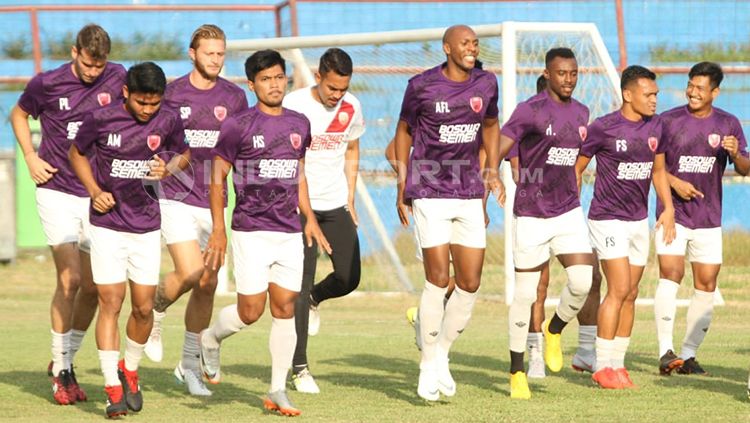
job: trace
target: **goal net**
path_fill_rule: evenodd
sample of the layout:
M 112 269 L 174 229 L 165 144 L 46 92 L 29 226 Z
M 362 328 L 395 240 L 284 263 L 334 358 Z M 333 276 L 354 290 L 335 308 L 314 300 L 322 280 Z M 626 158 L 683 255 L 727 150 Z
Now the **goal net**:
M 372 291 L 414 291 L 424 284 L 423 264 L 417 260 L 412 227 L 401 228 L 395 210 L 395 175 L 384 156 L 385 148 L 394 135 L 404 91 L 410 77 L 445 61 L 441 40 L 445 28 L 339 35 L 228 41 L 228 54 L 240 59 L 259 49 L 269 48 L 281 51 L 287 61 L 294 88 L 313 85 L 319 57 L 328 47 L 340 47 L 350 54 L 354 63 L 354 72 L 349 91 L 361 100 L 368 130 L 360 141 L 360 175 L 357 190 L 357 208 L 360 221 L 359 230 L 363 263 L 361 289 Z M 543 72 L 545 52 L 553 47 L 570 47 L 576 55 L 579 67 L 578 85 L 573 96 L 590 108 L 592 120 L 618 108 L 620 104 L 619 77 L 595 25 L 584 23 L 539 23 L 505 22 L 501 24 L 472 27 L 480 38 L 480 58 L 485 69 L 496 74 L 501 88 L 501 107 L 503 121 L 509 118 L 517 103 L 535 94 L 537 77 Z M 510 226 L 514 187 L 507 168 L 504 173 L 509 200 L 504 210 L 491 200 L 488 209 L 490 217 L 485 264 L 483 271 L 483 294 L 511 301 L 514 279 L 512 264 Z M 566 278 L 558 264 L 551 267 L 550 298 L 553 303 Z M 652 298 L 658 273 L 651 259 L 644 280 L 643 294 Z M 587 211 L 591 198 L 593 175 L 587 175 L 581 199 Z M 317 267 L 319 277 L 331 270 L 330 261 L 322 256 Z

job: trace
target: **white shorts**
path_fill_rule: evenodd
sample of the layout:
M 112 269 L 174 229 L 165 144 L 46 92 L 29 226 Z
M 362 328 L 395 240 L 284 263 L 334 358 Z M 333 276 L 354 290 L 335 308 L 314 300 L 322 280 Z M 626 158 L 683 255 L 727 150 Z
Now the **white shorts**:
M 415 253 L 416 258 L 419 262 L 423 262 L 423 253 L 418 234 L 417 233 L 416 225 L 414 225 L 414 235 L 416 247 L 416 255 Z M 452 256 L 449 250 L 449 259 L 452 263 Z
M 160 234 L 158 230 L 141 234 L 122 232 L 96 226 L 91 226 L 91 258 L 93 278 L 95 283 L 100 285 L 121 283 L 130 280 L 137 284 L 154 286 L 158 284 L 161 258 L 161 249 Z
M 287 233 L 271 231 L 257 231 L 249 232 L 232 230 L 232 244 L 234 271 L 237 293 L 244 295 L 254 295 L 267 291 L 270 281 L 290 291 L 299 292 L 301 288 L 304 256 L 303 238 L 301 233 Z
M 627 257 L 631 265 L 640 266 L 645 266 L 648 260 L 649 248 L 649 233 L 648 218 L 638 221 L 602 220 L 589 220 L 589 224 L 591 241 L 597 252 L 599 260 Z
M 78 243 L 79 249 L 85 252 L 90 252 L 89 213 L 90 199 L 76 196 L 58 191 L 44 188 L 36 188 L 36 198 L 38 211 L 48 245 L 53 246 L 68 243 Z
M 656 251 L 658 255 L 668 255 L 685 256 L 686 249 L 689 262 L 694 262 L 708 264 L 722 264 L 722 227 L 693 229 L 687 228 L 676 222 L 676 237 L 669 246 L 663 243 L 663 228 L 660 227 L 655 234 L 655 239 Z
M 418 245 L 422 248 L 429 248 L 446 244 L 454 244 L 474 248 L 486 248 L 486 232 L 484 220 L 484 213 L 482 199 L 458 199 L 426 198 L 413 201 L 413 213 L 418 241 Z
M 570 254 L 589 254 L 593 252 L 588 236 L 588 231 L 582 209 L 578 207 L 560 215 L 549 218 L 542 218 L 519 216 L 513 216 L 513 250 L 514 266 L 519 269 L 529 269 L 534 268 L 548 261 L 551 255 Z
M 204 250 L 206 246 L 213 228 L 212 223 L 212 218 L 210 209 L 190 205 L 177 201 L 160 199 L 161 221 L 161 233 L 164 238 L 167 245 L 190 241 L 198 241 L 201 250 Z

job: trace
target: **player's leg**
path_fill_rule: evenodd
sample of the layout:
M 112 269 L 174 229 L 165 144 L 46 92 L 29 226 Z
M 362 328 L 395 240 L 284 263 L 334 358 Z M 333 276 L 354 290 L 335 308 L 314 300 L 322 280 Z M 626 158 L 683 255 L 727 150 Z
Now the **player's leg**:
M 418 390 L 420 397 L 430 401 L 436 401 L 439 397 L 436 361 L 438 340 L 445 312 L 443 304 L 450 277 L 450 263 L 449 244 L 451 237 L 451 213 L 445 200 L 439 199 L 419 199 L 414 201 L 413 208 L 414 218 L 423 254 L 425 275 L 426 279 L 419 306 L 419 316 L 422 341 L 422 349 Z
M 655 243 L 658 259 L 660 277 L 654 296 L 654 310 L 659 350 L 659 370 L 661 375 L 669 375 L 674 369 L 678 368 L 683 364 L 683 360 L 674 353 L 673 335 L 677 304 L 677 293 L 684 274 L 685 252 L 688 240 L 689 230 L 681 225 L 676 224 L 676 238 L 669 244 L 665 244 L 663 240 L 663 227 L 655 232 Z
M 310 326 L 311 309 L 310 294 L 313 285 L 316 272 L 318 253 L 318 244 L 313 240 L 312 246 L 308 246 L 302 234 L 303 250 L 304 258 L 300 292 L 295 301 L 295 325 L 297 338 L 292 367 L 292 381 L 296 390 L 306 393 L 319 393 L 319 388 L 309 370 L 307 354 L 308 337 L 311 331 L 316 335 L 319 328 L 319 316 L 316 308 L 312 317 L 318 318 L 314 325 Z M 304 216 L 300 215 L 303 228 L 306 222 Z M 319 224 L 323 217 L 316 214 Z
M 529 364 L 527 374 L 529 378 L 543 378 L 546 376 L 545 371 L 545 365 L 543 355 L 543 343 L 542 324 L 545 319 L 545 311 L 544 306 L 547 296 L 549 281 L 549 264 L 542 269 L 535 302 L 532 304 L 531 315 L 527 340 L 527 348 L 529 351 Z
M 577 317 L 579 325 L 579 342 L 577 351 L 572 360 L 572 366 L 575 371 L 587 371 L 593 373 L 596 359 L 595 350 L 595 345 L 597 330 L 597 317 L 599 305 L 601 301 L 600 291 L 602 279 L 598 258 L 594 252 L 592 266 L 592 285 L 586 300 Z
M 359 243 L 357 229 L 348 210 L 344 207 L 325 212 L 328 216 L 320 222 L 321 229 L 332 247 L 332 258 L 333 272 L 328 275 L 321 281 L 313 286 L 311 293 L 311 298 L 316 305 L 326 300 L 347 295 L 358 287 L 360 281 L 361 269 Z
M 602 388 L 617 389 L 622 388 L 621 383 L 613 368 L 613 360 L 616 353 L 615 339 L 620 317 L 620 313 L 624 303 L 630 291 L 630 265 L 627 256 L 609 259 L 600 259 L 601 266 L 607 283 L 607 293 L 598 310 L 596 347 L 596 358 L 595 371 L 592 377 Z
M 74 301 L 72 321 L 70 335 L 70 348 L 68 354 L 71 365 L 69 370 L 71 382 L 70 390 L 74 392 L 76 397 L 76 401 L 86 401 L 87 397 L 86 393 L 79 385 L 74 368 L 74 362 L 75 356 L 82 344 L 85 335 L 96 313 L 98 302 L 98 295 L 91 271 L 91 260 L 87 245 L 87 251 L 79 250 L 81 277 L 81 282 Z
M 295 303 L 299 294 L 302 276 L 304 255 L 300 234 L 277 234 L 275 261 L 271 268 L 268 289 L 272 320 L 269 341 L 272 371 L 270 389 L 267 397 L 264 401 L 264 405 L 267 409 L 275 410 L 284 415 L 295 416 L 300 414 L 300 410 L 293 405 L 286 394 L 285 384 L 288 372 L 292 364 L 296 344 L 295 315 Z
M 677 371 L 681 374 L 695 374 L 704 375 L 708 373 L 698 364 L 695 356 L 706 335 L 712 319 L 714 299 L 722 258 L 722 243 L 721 228 L 695 229 L 695 236 L 688 242 L 688 257 L 692 266 L 694 281 L 694 292 L 689 304 L 687 314 L 687 329 L 679 357 L 686 361 Z

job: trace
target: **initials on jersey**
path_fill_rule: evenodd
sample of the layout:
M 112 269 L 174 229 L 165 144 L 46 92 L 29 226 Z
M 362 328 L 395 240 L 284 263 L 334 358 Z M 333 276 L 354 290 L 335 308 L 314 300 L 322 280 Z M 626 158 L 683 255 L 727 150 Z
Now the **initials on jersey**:
M 110 147 L 121 147 L 121 134 L 119 134 L 109 133 L 107 139 L 107 146 Z
M 264 148 L 265 146 L 264 136 L 262 135 L 253 135 L 252 140 L 253 144 L 253 148 Z
M 448 102 L 444 101 L 439 101 L 435 103 L 435 113 L 442 114 L 450 113 L 451 112 L 448 106 Z

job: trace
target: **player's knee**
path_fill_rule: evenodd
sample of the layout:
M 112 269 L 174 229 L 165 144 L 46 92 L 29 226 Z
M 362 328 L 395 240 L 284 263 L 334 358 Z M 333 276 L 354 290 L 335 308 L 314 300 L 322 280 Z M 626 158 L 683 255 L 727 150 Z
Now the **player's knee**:
M 592 271 L 592 282 L 590 292 L 594 292 L 598 295 L 600 291 L 601 287 L 602 280 L 603 280 L 601 272 L 598 267 L 599 266 L 593 266 Z
M 684 276 L 684 269 L 668 267 L 663 267 L 665 268 L 660 268 L 660 276 L 662 279 L 666 279 L 674 282 L 679 284 L 682 280 Z
M 426 276 L 428 281 L 433 284 L 440 287 L 444 287 L 448 286 L 450 279 L 450 275 L 448 271 L 439 270 L 431 269 L 427 269 Z
M 630 302 L 635 302 L 638 296 L 639 292 L 639 288 L 638 287 L 634 287 L 629 290 L 627 295 L 625 301 Z
M 537 297 L 536 285 L 526 284 L 521 284 L 517 283 L 515 289 L 514 293 L 513 302 L 521 306 L 529 307 L 536 301 Z
M 132 305 L 131 313 L 134 318 L 140 321 L 146 321 L 152 317 L 153 307 L 153 301 L 144 301 L 144 302 Z
M 336 277 L 342 284 L 346 288 L 347 294 L 355 290 L 358 286 L 360 282 L 361 277 L 361 273 L 359 268 L 353 268 L 342 271 L 335 271 Z
M 201 279 L 203 275 L 203 268 L 198 268 L 176 273 L 182 286 L 191 287 L 196 287 L 200 285 Z
M 583 296 L 587 295 L 591 288 L 592 284 L 592 266 L 588 265 L 573 265 L 565 268 L 568 278 L 568 286 L 571 293 L 576 296 Z
M 78 290 L 81 285 L 81 277 L 80 272 L 73 271 L 69 270 L 65 270 L 59 274 L 58 279 L 58 290 L 60 290 L 65 298 L 74 298 Z
M 240 318 L 244 324 L 248 325 L 253 323 L 257 321 L 262 316 L 264 309 L 264 304 L 263 307 L 259 307 L 253 304 L 246 305 L 238 306 L 238 313 Z
M 626 286 L 618 286 L 613 284 L 609 284 L 607 292 L 606 297 L 621 303 L 626 299 L 630 291 L 630 287 Z
M 270 307 L 271 314 L 274 318 L 285 319 L 294 317 L 294 302 L 289 302 L 282 304 L 276 304 L 272 303 Z

